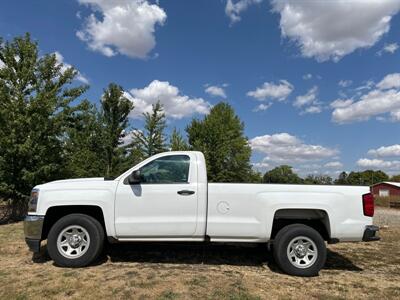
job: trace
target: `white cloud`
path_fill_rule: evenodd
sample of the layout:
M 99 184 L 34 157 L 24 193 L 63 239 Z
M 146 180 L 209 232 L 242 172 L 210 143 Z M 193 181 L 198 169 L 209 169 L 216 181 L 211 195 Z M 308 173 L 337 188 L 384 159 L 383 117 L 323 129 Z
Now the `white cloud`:
M 357 165 L 360 167 L 364 169 L 376 169 L 387 170 L 391 171 L 400 170 L 400 161 L 396 160 L 391 161 L 387 161 L 379 159 L 374 159 L 362 158 L 357 161 Z
M 308 73 L 309 74 L 305 74 L 301 77 L 305 80 L 309 80 L 312 79 L 313 75 L 312 77 L 312 74 Z
M 364 121 L 369 119 L 373 116 L 377 116 L 385 114 L 389 114 L 392 121 L 398 121 L 400 117 L 400 74 L 398 73 L 388 75 L 371 90 L 364 94 L 361 94 L 358 101 L 354 101 L 353 99 L 344 99 L 336 100 L 330 104 L 334 109 L 332 115 L 332 121 L 339 123 L 349 123 L 359 121 Z M 385 119 L 384 117 L 380 116 L 379 119 Z
M 324 167 L 332 169 L 338 169 L 343 168 L 343 164 L 341 162 L 337 161 L 331 161 L 333 162 L 329 162 L 324 165 Z
M 316 85 L 309 90 L 308 91 L 305 95 L 297 96 L 295 102 L 292 104 L 296 107 L 301 107 L 312 104 L 317 101 L 318 89 L 318 88 Z
M 294 88 L 292 84 L 285 80 L 280 80 L 278 84 L 276 84 L 272 82 L 266 82 L 260 87 L 256 88 L 256 90 L 247 92 L 247 95 L 261 101 L 268 99 L 274 99 L 279 101 L 283 101 L 290 95 Z
M 399 45 L 396 43 L 393 43 L 385 45 L 383 49 L 387 52 L 392 54 L 399 49 Z
M 3 61 L 1 59 L 0 61 L 0 69 L 4 67 L 5 65 Z
M 384 146 L 380 147 L 377 149 L 372 149 L 368 151 L 368 155 L 370 155 L 380 157 L 391 157 L 400 156 L 400 146 L 399 144 L 395 144 L 395 145 L 388 146 Z
M 259 104 L 255 109 L 254 107 L 253 112 L 265 111 L 271 107 L 272 105 L 272 103 L 268 103 L 266 104 L 263 103 Z
M 256 163 L 252 163 L 253 167 L 258 170 L 264 170 L 269 168 L 272 166 L 268 163 L 264 162 L 258 162 Z
M 322 109 L 319 101 L 318 100 L 318 88 L 319 87 L 315 86 L 310 89 L 309 89 L 307 93 L 303 95 L 297 96 L 295 101 L 293 104 L 296 108 L 300 108 L 304 109 L 299 113 L 302 114 L 314 114 L 322 112 Z
M 322 112 L 322 108 L 319 106 L 311 106 L 306 108 L 300 113 L 303 114 L 315 114 L 320 113 Z
M 366 80 L 368 81 L 364 81 L 362 86 L 360 86 L 355 89 L 356 91 L 369 90 L 374 87 L 375 83 L 375 82 L 371 80 Z
M 54 52 L 58 64 L 62 64 L 62 66 L 60 71 L 63 73 L 68 69 L 72 67 L 72 66 L 64 61 L 64 57 L 58 51 Z M 77 70 L 77 75 L 75 79 L 85 84 L 89 84 L 89 80 Z
M 339 86 L 344 88 L 349 87 L 352 83 L 352 81 L 350 80 L 340 80 L 338 83 Z
M 210 104 L 201 98 L 190 98 L 189 96 L 181 94 L 178 88 L 165 81 L 154 80 L 147 86 L 141 89 L 134 89 L 130 90 L 130 93 L 125 92 L 125 96 L 132 101 L 135 107 L 131 114 L 132 118 L 140 118 L 143 112 L 150 112 L 152 108 L 152 104 L 155 104 L 158 100 L 164 107 L 166 116 L 171 118 L 178 119 L 190 116 L 196 113 L 201 114 L 207 114 L 211 106 Z
M 400 171 L 400 160 L 385 160 L 381 158 L 391 158 L 400 157 L 400 145 L 398 144 L 387 146 L 383 146 L 376 149 L 370 149 L 367 154 L 376 158 L 369 159 L 371 158 L 361 158 L 355 163 L 360 167 L 364 169 L 379 169 L 389 173 L 395 173 Z
M 383 54 L 384 52 L 388 53 L 393 54 L 399 49 L 399 45 L 396 43 L 392 43 L 388 44 L 385 44 L 383 48 L 381 50 L 377 52 L 378 56 L 384 55 Z
M 359 101 L 355 102 L 347 107 L 337 108 L 333 111 L 332 116 L 334 122 L 341 123 L 348 123 L 358 121 L 365 121 L 369 119 L 373 116 L 388 113 L 394 113 L 400 109 L 400 92 L 395 90 L 382 91 L 380 90 L 373 90 L 367 94 L 362 96 Z
M 316 164 L 303 164 L 305 165 L 300 165 L 293 169 L 293 171 L 297 173 L 304 178 L 310 175 L 321 176 L 329 176 L 333 178 L 337 177 L 341 172 L 340 170 L 327 167 Z
M 373 46 L 383 35 L 389 31 L 391 18 L 400 10 L 400 1 L 396 0 L 362 0 L 310 1 L 286 0 L 273 0 L 272 2 L 274 11 L 280 14 L 280 26 L 282 35 L 295 41 L 300 48 L 301 52 L 304 57 L 313 57 L 320 61 L 325 61 L 331 59 L 338 62 L 342 57 L 360 48 L 365 48 Z
M 400 88 L 400 73 L 393 73 L 385 76 L 382 81 L 380 81 L 377 85 L 378 88 L 383 89 Z
M 395 122 L 399 122 L 400 120 L 400 108 L 399 110 L 395 110 L 391 112 L 390 111 L 390 116 L 389 121 Z M 384 121 L 388 121 L 388 119 L 383 117 L 381 117 L 380 120 Z
M 264 0 L 239 0 L 235 2 L 234 0 L 227 0 L 226 6 L 225 7 L 225 11 L 226 15 L 230 18 L 232 24 L 241 20 L 240 14 L 244 11 L 251 5 L 260 3 Z
M 267 155 L 262 162 L 264 163 L 275 164 L 290 163 L 290 164 L 309 161 L 313 161 L 330 158 L 336 156 L 339 152 L 338 150 L 318 145 L 307 144 L 298 138 L 287 133 L 278 133 L 271 135 L 257 136 L 250 140 L 250 145 L 253 150 Z
M 132 143 L 135 137 L 135 134 L 139 132 L 141 132 L 141 130 L 138 130 L 134 129 L 130 131 L 125 131 L 125 129 L 122 133 L 122 137 L 120 139 L 120 146 L 126 146 Z
M 349 106 L 353 103 L 353 100 L 351 99 L 346 99 L 348 100 L 342 99 L 337 99 L 330 103 L 330 107 L 335 109 L 336 108 L 341 108 Z
M 151 4 L 145 0 L 120 0 L 116 1 L 98 0 L 78 0 L 80 4 L 87 4 L 92 10 L 101 15 L 99 19 L 94 12 L 85 19 L 84 27 L 75 34 L 80 39 L 88 44 L 89 49 L 99 52 L 108 57 L 116 55 L 119 53 L 134 58 L 146 58 L 149 52 L 153 49 L 156 44 L 154 34 L 156 25 L 163 25 L 167 16 L 164 10 L 156 4 Z
M 224 88 L 220 86 L 215 85 L 211 85 L 206 87 L 205 92 L 212 96 L 218 97 L 227 98 L 227 96 Z

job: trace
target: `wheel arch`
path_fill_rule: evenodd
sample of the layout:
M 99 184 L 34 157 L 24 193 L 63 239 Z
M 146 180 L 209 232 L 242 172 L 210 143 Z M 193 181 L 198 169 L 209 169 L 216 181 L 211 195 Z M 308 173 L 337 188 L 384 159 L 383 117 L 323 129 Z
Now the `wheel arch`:
M 90 216 L 96 219 L 102 226 L 105 233 L 107 232 L 106 229 L 104 214 L 103 210 L 100 206 L 92 205 L 60 205 L 58 206 L 52 206 L 47 209 L 44 220 L 43 224 L 42 235 L 41 239 L 43 240 L 47 239 L 48 234 L 52 226 L 61 218 L 67 215 L 76 213 L 83 214 Z
M 286 226 L 293 224 L 301 224 L 309 226 L 319 232 L 325 241 L 331 242 L 331 227 L 330 222 L 329 215 L 327 211 L 322 209 L 302 208 L 298 209 L 290 208 L 283 208 L 275 211 L 271 228 L 270 239 L 273 240 L 279 231 Z

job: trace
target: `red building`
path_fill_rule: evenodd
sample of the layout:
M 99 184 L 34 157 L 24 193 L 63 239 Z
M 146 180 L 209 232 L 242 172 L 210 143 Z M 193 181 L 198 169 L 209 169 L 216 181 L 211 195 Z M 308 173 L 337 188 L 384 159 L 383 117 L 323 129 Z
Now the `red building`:
M 382 197 L 396 196 L 399 197 L 400 195 L 400 183 L 396 182 L 382 182 L 371 186 L 371 191 L 374 196 L 377 197 L 377 196 Z

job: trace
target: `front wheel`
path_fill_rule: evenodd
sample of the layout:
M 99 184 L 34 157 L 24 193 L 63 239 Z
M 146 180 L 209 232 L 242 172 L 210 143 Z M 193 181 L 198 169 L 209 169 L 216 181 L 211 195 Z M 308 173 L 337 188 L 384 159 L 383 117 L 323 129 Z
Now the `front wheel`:
M 56 264 L 56 265 L 64 267 L 81 267 L 89 265 L 91 263 L 98 257 L 102 250 L 104 241 L 104 231 L 100 223 L 92 217 L 82 214 L 71 214 L 63 217 L 54 224 L 50 230 L 48 237 L 47 247 L 50 256 Z
M 281 229 L 277 234 L 274 241 L 273 250 L 274 259 L 280 268 L 287 274 L 298 276 L 316 276 L 325 264 L 326 256 L 326 248 L 324 240 L 318 232 L 311 227 L 301 224 L 292 224 Z

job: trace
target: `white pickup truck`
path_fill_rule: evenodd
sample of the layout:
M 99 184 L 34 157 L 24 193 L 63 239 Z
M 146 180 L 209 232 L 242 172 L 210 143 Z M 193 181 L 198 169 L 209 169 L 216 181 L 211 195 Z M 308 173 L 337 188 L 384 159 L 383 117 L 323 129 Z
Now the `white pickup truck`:
M 201 152 L 185 151 L 158 154 L 143 161 L 115 179 L 98 178 L 62 180 L 39 185 L 32 190 L 28 214 L 24 222 L 25 239 L 30 249 L 35 252 L 39 251 L 41 241 L 47 239 L 48 253 L 58 266 L 79 267 L 88 265 L 98 257 L 107 238 L 108 242 L 157 241 L 181 242 L 185 241 L 214 242 L 264 243 L 272 246 L 275 261 L 284 272 L 300 276 L 315 276 L 323 266 L 326 258 L 326 243 L 370 241 L 378 240 L 378 227 L 372 225 L 374 210 L 374 200 L 367 187 L 263 184 L 208 183 L 205 159 Z

